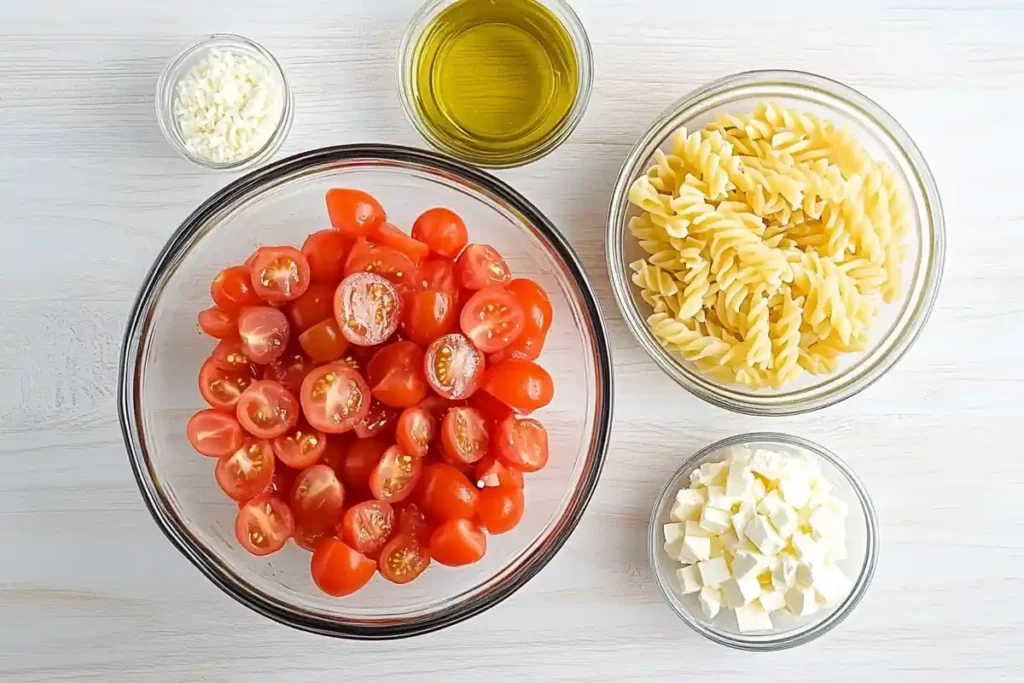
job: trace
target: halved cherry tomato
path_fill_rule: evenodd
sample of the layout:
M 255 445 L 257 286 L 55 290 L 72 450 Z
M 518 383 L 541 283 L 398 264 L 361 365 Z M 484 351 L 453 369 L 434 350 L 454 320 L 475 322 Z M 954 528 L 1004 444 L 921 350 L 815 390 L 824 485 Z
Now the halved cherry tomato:
M 376 499 L 391 503 L 396 503 L 406 499 L 412 493 L 419 481 L 423 470 L 421 459 L 405 453 L 397 446 L 392 446 L 385 453 L 370 475 L 369 483 L 370 489 Z
M 456 407 L 464 406 L 468 403 L 463 400 L 453 400 L 440 397 L 435 394 L 430 394 L 420 402 L 419 407 L 423 408 L 429 412 L 439 424 L 450 409 Z
M 294 396 L 298 396 L 300 392 L 302 383 L 306 375 L 314 369 L 314 363 L 299 352 L 290 349 L 284 355 L 268 364 L 263 366 L 262 379 L 278 382 L 288 390 Z
M 299 403 L 292 394 L 279 383 L 267 380 L 255 381 L 241 396 L 236 407 L 237 418 L 244 429 L 255 436 L 264 439 L 272 439 L 285 433 L 297 424 L 300 414 Z
M 235 372 L 226 371 L 218 367 L 211 357 L 202 366 L 199 375 L 199 389 L 202 396 L 213 408 L 225 411 L 234 411 L 243 392 L 251 386 L 255 378 L 250 367 L 246 366 L 245 371 Z
M 292 537 L 297 546 L 305 550 L 312 552 L 320 542 L 327 538 L 334 536 L 334 530 L 330 528 L 326 528 L 310 523 L 306 523 L 296 518 Z
M 340 475 L 344 483 L 349 486 L 367 488 L 371 474 L 389 447 L 390 442 L 382 438 L 357 439 L 349 446 Z
M 367 414 L 354 428 L 355 435 L 360 439 L 364 439 L 379 436 L 393 441 L 395 427 L 401 410 L 386 405 L 374 399 Z
M 528 414 L 549 404 L 554 396 L 554 384 L 550 375 L 540 366 L 530 361 L 509 359 L 487 369 L 481 381 L 481 388 L 521 414 Z
M 504 462 L 528 472 L 534 472 L 541 469 L 547 464 L 549 456 L 547 431 L 539 421 L 530 418 L 518 419 L 510 417 L 500 424 L 494 438 L 498 457 Z
M 321 590 L 331 596 L 340 597 L 354 593 L 367 584 L 376 572 L 377 566 L 375 562 L 359 553 L 336 538 L 325 538 L 316 545 L 311 562 L 311 574 L 314 581 Z
M 476 391 L 468 401 L 469 405 L 479 411 L 482 416 L 487 420 L 491 426 L 496 425 L 516 413 L 511 408 L 502 402 L 492 396 L 485 391 Z
M 454 264 L 450 261 L 438 258 L 433 258 L 428 260 L 420 266 L 417 272 L 416 284 L 418 289 L 425 291 L 430 290 L 448 295 L 453 303 L 458 300 L 459 288 L 455 277 Z
M 382 348 L 373 356 L 367 367 L 367 379 L 373 396 L 386 405 L 399 408 L 407 408 L 415 405 L 427 395 L 428 387 L 424 372 L 424 353 L 413 341 L 398 341 Z
M 406 534 L 399 534 L 383 547 L 378 564 L 381 575 L 391 582 L 398 584 L 406 584 L 415 579 L 426 570 L 430 562 L 430 555 L 428 546 L 412 535 Z
M 369 273 L 356 273 L 345 278 L 338 288 L 334 302 L 334 316 L 342 333 L 348 341 L 357 346 L 372 346 L 383 343 L 395 332 L 401 319 L 402 300 L 399 294 L 392 283 L 381 276 Z
M 328 191 L 326 195 L 326 202 L 331 224 L 336 229 L 343 235 L 350 238 L 367 236 L 373 232 L 386 221 L 386 214 L 382 206 L 374 197 L 363 191 L 343 188 L 336 188 Z
M 306 418 L 313 427 L 328 434 L 337 434 L 349 431 L 366 416 L 370 406 L 370 391 L 361 375 L 343 362 L 334 362 L 320 367 L 308 374 L 303 382 L 300 394 L 302 409 Z
M 302 348 L 315 362 L 322 363 L 333 361 L 342 357 L 350 344 L 342 333 L 333 317 L 317 324 L 302 333 L 299 337 L 299 343 Z
M 414 264 L 410 258 L 398 250 L 387 247 L 374 245 L 365 239 L 359 239 L 353 246 L 346 260 L 345 271 L 346 276 L 361 272 L 373 273 L 381 276 L 396 284 L 409 285 L 415 283 L 416 269 Z
M 275 464 L 274 453 L 269 442 L 262 439 L 247 439 L 242 446 L 230 455 L 219 460 L 215 469 L 215 479 L 222 490 L 231 498 L 240 502 L 248 501 L 262 493 L 272 482 Z
M 284 314 L 277 309 L 269 306 L 243 307 L 238 319 L 238 328 L 243 353 L 253 362 L 262 365 L 274 361 L 285 352 L 290 336 L 290 324 Z
M 433 530 L 433 526 L 427 519 L 426 515 L 417 503 L 408 500 L 395 506 L 397 530 L 401 533 L 411 535 L 423 544 L 428 546 L 430 536 Z
M 516 526 L 522 518 L 524 511 L 524 496 L 522 488 L 512 487 L 488 487 L 480 491 L 477 514 L 477 518 L 490 534 L 500 534 L 508 532 Z
M 249 269 L 245 266 L 231 266 L 220 271 L 213 281 L 211 287 L 211 296 L 217 307 L 229 315 L 237 314 L 243 306 L 261 304 L 260 298 L 253 288 Z
M 476 488 L 466 475 L 448 463 L 432 463 L 425 468 L 418 491 L 418 500 L 425 513 L 435 520 L 441 521 L 459 518 L 472 519 L 476 511 L 478 492 Z
M 517 467 L 506 463 L 501 460 L 489 456 L 478 463 L 475 473 L 476 484 L 478 488 L 516 487 L 520 489 L 524 487 L 524 480 L 522 471 Z
M 505 348 L 487 357 L 488 364 L 496 364 L 506 359 L 537 360 L 545 342 L 547 333 L 552 323 L 553 315 L 552 305 L 545 291 L 533 280 L 521 278 L 512 280 L 507 286 L 507 290 L 514 295 L 522 306 L 525 313 L 525 322 L 521 333 Z
M 234 417 L 227 413 L 210 409 L 197 411 L 189 420 L 187 426 L 187 436 L 194 449 L 204 456 L 219 458 L 232 454 L 242 446 L 244 439 L 244 434 L 242 428 Z
M 350 243 L 341 232 L 335 229 L 327 229 L 308 235 L 300 250 L 309 263 L 311 274 L 311 279 L 314 284 L 321 283 L 327 285 L 336 286 L 344 276 L 344 265 Z
M 292 534 L 294 527 L 293 517 L 287 504 L 278 497 L 270 495 L 261 495 L 252 499 L 240 508 L 236 516 L 235 529 L 236 538 L 245 550 L 253 555 L 262 556 L 273 553 L 281 549 Z
M 475 293 L 466 303 L 461 313 L 460 326 L 462 331 L 478 349 L 485 353 L 493 353 L 501 350 L 513 342 L 522 331 L 525 316 L 521 304 L 512 294 L 500 287 L 486 287 Z
M 282 303 L 295 300 L 304 294 L 310 285 L 310 266 L 301 252 L 292 247 L 283 246 L 281 247 L 264 247 L 257 251 L 251 265 L 251 276 L 253 289 L 263 300 L 273 303 Z
M 344 488 L 332 468 L 323 464 L 316 464 L 302 471 L 296 478 L 290 495 L 290 506 L 297 523 L 305 527 L 308 532 L 322 531 L 331 532 L 341 520 L 345 497 Z
M 251 361 L 245 354 L 241 341 L 236 335 L 219 341 L 212 352 L 211 359 L 218 368 L 233 373 L 241 373 L 250 372 Z
M 396 428 L 396 442 L 406 452 L 417 457 L 426 457 L 429 445 L 437 431 L 437 421 L 429 411 L 422 407 L 411 407 L 402 412 L 398 420 Z
M 288 466 L 297 470 L 303 470 L 310 467 L 318 462 L 326 450 L 328 440 L 325 434 L 308 426 L 300 424 L 298 427 L 272 440 L 271 444 L 275 453 L 281 462 Z
M 509 282 L 511 277 L 508 265 L 498 252 L 492 246 L 472 244 L 466 247 L 455 262 L 455 271 L 458 282 L 462 288 L 473 290 L 479 290 L 492 285 L 503 285 Z
M 327 465 L 334 469 L 339 478 L 348 487 L 350 483 L 343 476 L 344 467 L 349 448 L 352 442 L 351 433 L 346 434 L 333 434 L 327 437 L 325 450 L 321 457 L 319 462 Z
M 426 347 L 437 338 L 450 333 L 455 329 L 458 318 L 458 312 L 453 298 L 441 292 L 429 290 L 421 292 L 412 292 L 405 295 L 402 325 L 402 330 L 409 339 L 422 347 Z
M 477 524 L 467 519 L 453 519 L 442 524 L 433 532 L 430 542 L 430 553 L 433 559 L 446 566 L 464 566 L 481 560 L 486 551 L 486 536 Z
M 431 251 L 451 259 L 456 258 L 468 242 L 468 233 L 464 222 L 456 213 L 444 208 L 434 208 L 428 210 L 419 216 L 414 223 L 412 230 L 412 236 L 429 247 Z
M 451 334 L 439 338 L 432 343 L 425 357 L 424 366 L 428 383 L 440 396 L 450 399 L 466 399 L 476 391 L 484 372 L 484 355 L 473 346 L 466 337 L 460 334 Z
M 287 305 L 287 312 L 293 324 L 295 333 L 300 334 L 321 322 L 333 318 L 333 305 L 337 282 L 333 285 L 323 284 L 312 284 L 303 295 Z
M 406 255 L 414 265 L 418 265 L 426 259 L 430 252 L 428 245 L 407 235 L 395 226 L 385 222 L 368 238 L 377 244 L 396 250 Z
M 271 482 L 261 495 L 273 495 L 281 498 L 286 501 L 289 497 L 296 477 L 298 472 L 279 461 L 275 463 L 273 477 Z
M 339 535 L 347 544 L 369 558 L 375 559 L 380 556 L 381 551 L 393 534 L 395 527 L 395 511 L 388 502 L 372 500 L 355 505 L 347 510 L 339 527 Z
M 467 407 L 451 409 L 444 418 L 441 427 L 441 433 L 444 459 L 452 464 L 471 463 L 479 462 L 488 452 L 489 436 L 483 416 L 473 408 Z
M 202 331 L 213 338 L 222 339 L 234 335 L 237 331 L 237 325 L 236 318 L 217 307 L 215 306 L 200 312 L 198 316 L 198 324 Z

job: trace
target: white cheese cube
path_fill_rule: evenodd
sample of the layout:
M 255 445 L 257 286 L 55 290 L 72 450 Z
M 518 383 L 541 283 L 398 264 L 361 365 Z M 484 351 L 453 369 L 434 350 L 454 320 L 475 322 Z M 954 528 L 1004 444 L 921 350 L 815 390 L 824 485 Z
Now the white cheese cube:
M 822 507 L 834 513 L 839 518 L 845 520 L 849 512 L 849 506 L 843 501 L 833 496 L 829 496 L 825 501 Z
M 777 480 L 781 469 L 785 463 L 786 458 L 772 451 L 762 449 L 757 449 L 753 454 L 751 458 L 750 465 L 751 470 L 765 478 L 771 480 Z
M 692 563 L 710 559 L 711 547 L 711 538 L 707 536 L 688 535 L 684 537 L 683 546 L 680 557 L 680 562 L 688 562 Z
M 843 600 L 850 592 L 852 583 L 839 568 L 831 565 L 827 565 L 815 571 L 813 588 L 821 603 L 827 606 L 832 606 Z
M 717 537 L 726 551 L 730 554 L 734 554 L 739 549 L 743 547 L 737 535 L 731 527 Z
M 737 579 L 755 578 L 769 567 L 769 563 L 768 559 L 765 555 L 744 549 L 738 549 L 734 554 L 732 564 L 732 573 Z
M 746 538 L 744 530 L 746 525 L 756 514 L 754 508 L 746 505 L 741 505 L 740 509 L 731 517 L 731 522 L 734 530 L 738 538 L 742 543 Z
M 762 480 L 756 478 L 752 488 L 753 502 L 759 501 L 765 497 L 767 493 L 767 488 Z
M 783 539 L 787 539 L 797 531 L 798 527 L 797 513 L 793 508 L 787 505 L 783 505 L 770 513 L 769 518 L 772 523 Z
M 809 504 L 797 510 L 797 519 L 798 527 L 802 529 L 809 526 L 808 524 L 810 516 L 814 510 Z
M 843 519 L 837 515 L 830 509 L 827 506 L 823 505 L 813 511 L 808 521 L 816 539 L 820 540 L 839 536 L 845 534 Z
M 757 601 L 766 612 L 771 613 L 783 609 L 786 605 L 784 591 L 776 590 L 762 592 Z
M 802 532 L 798 532 L 791 537 L 791 542 L 796 552 L 797 559 L 806 564 L 815 565 L 824 562 L 825 546 L 816 541 L 810 536 Z
M 769 493 L 759 500 L 756 507 L 757 512 L 765 516 L 769 516 L 776 510 L 786 505 L 777 490 Z
M 780 479 L 798 479 L 808 481 L 820 475 L 821 471 L 820 463 L 817 458 L 809 456 L 799 455 L 795 455 L 787 458 L 779 477 Z
M 762 592 L 761 586 L 756 577 L 751 577 L 743 579 L 737 579 L 733 576 L 721 583 L 721 589 L 727 606 L 734 609 L 750 603 L 759 597 Z
M 728 472 L 728 467 L 726 462 L 709 462 L 703 464 L 691 473 L 690 478 L 691 485 L 697 484 L 706 486 L 721 485 L 725 482 Z
M 700 574 L 700 579 L 703 585 L 717 587 L 731 576 L 727 563 L 724 557 L 719 557 L 699 562 L 697 568 Z
M 670 513 L 670 517 L 673 521 L 680 522 L 684 522 L 688 520 L 697 520 L 706 501 L 704 496 L 701 492 L 691 489 L 681 489 L 677 494 L 674 504 Z
M 772 571 L 772 582 L 773 586 L 776 590 L 785 591 L 796 585 L 796 576 L 799 563 L 792 555 L 785 553 L 779 556 L 780 560 L 779 565 Z
M 816 612 L 818 608 L 814 589 L 808 588 L 793 587 L 787 590 L 785 594 L 785 599 L 786 605 L 790 612 L 795 616 L 808 616 Z
M 707 507 L 728 511 L 732 510 L 733 506 L 740 502 L 739 498 L 725 495 L 725 487 L 713 486 L 708 488 Z
M 681 540 L 685 535 L 685 525 L 682 523 L 674 522 L 672 523 L 668 523 L 663 526 L 663 530 L 665 542 L 670 544 L 678 540 Z
M 716 535 L 711 538 L 711 543 L 710 558 L 712 558 L 731 556 L 731 553 L 726 548 L 721 536 L 720 535 Z
M 848 555 L 844 538 L 842 543 L 836 545 L 830 544 L 826 549 L 824 560 L 825 564 L 836 564 L 842 560 L 847 559 Z
M 713 534 L 720 534 L 729 529 L 731 524 L 730 513 L 725 510 L 718 509 L 708 506 L 703 509 L 700 520 L 700 527 Z
M 799 563 L 797 568 L 796 581 L 796 585 L 800 587 L 813 587 L 815 583 L 816 578 L 819 574 L 820 570 L 811 565 L 803 563 Z M 821 569 L 825 565 L 818 565 Z
M 771 630 L 773 627 L 770 616 L 757 602 L 756 602 L 736 608 L 735 612 L 738 628 L 741 633 L 757 631 Z
M 685 566 L 676 570 L 676 575 L 680 585 L 682 594 L 688 594 L 698 592 L 702 585 L 696 566 Z
M 746 446 L 736 445 L 728 448 L 725 454 L 726 459 L 731 465 L 737 463 L 744 464 L 750 461 L 752 454 L 751 450 Z
M 681 554 L 683 549 L 683 540 L 680 539 L 671 543 L 666 543 L 662 546 L 668 556 L 674 559 L 679 560 Z
M 785 478 L 779 481 L 779 490 L 784 501 L 789 505 L 795 508 L 800 508 L 806 505 L 812 494 L 812 491 L 808 480 L 804 479 L 793 479 Z
M 685 536 L 701 536 L 710 538 L 712 534 L 701 527 L 699 521 L 689 520 L 685 522 Z
M 762 554 L 769 555 L 775 555 L 783 549 L 785 542 L 779 535 L 771 524 L 767 517 L 758 514 L 744 528 L 745 537 L 755 545 Z
M 730 467 L 725 486 L 725 495 L 733 497 L 742 498 L 751 493 L 755 477 L 749 466 L 745 463 L 733 462 Z
M 699 603 L 704 614 L 710 619 L 715 618 L 721 609 L 722 603 L 722 595 L 719 589 L 707 586 L 700 588 L 699 599 Z

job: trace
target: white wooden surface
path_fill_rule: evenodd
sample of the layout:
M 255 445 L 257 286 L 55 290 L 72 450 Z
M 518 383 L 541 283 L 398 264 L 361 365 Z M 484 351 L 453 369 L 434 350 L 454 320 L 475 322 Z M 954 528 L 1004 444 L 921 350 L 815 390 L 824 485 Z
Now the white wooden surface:
M 357 644 L 303 634 L 259 618 L 219 592 L 168 545 L 144 509 L 130 474 L 116 421 L 113 387 L 122 326 L 140 280 L 165 239 L 188 212 L 231 177 L 200 172 L 174 156 L 157 129 L 152 102 L 156 76 L 166 60 L 194 37 L 213 30 L 238 32 L 263 42 L 280 58 L 294 85 L 298 112 L 283 154 L 329 144 L 372 140 L 420 145 L 400 109 L 393 82 L 394 49 L 417 0 L 180 0 L 148 3 L 129 0 L 2 0 L 0 16 L 0 391 L 0 681 L 337 681 L 376 671 L 375 680 L 677 681 L 699 676 L 712 681 L 987 681 L 1024 679 L 1024 453 L 1021 449 L 1024 379 L 1018 356 L 1024 334 L 1024 208 L 1024 137 L 1019 134 L 1024 92 L 1024 3 L 953 0 L 829 3 L 578 0 L 575 4 L 593 42 L 596 64 L 595 94 L 582 125 L 567 144 L 537 165 L 501 174 L 559 224 L 579 252 L 602 300 L 613 338 L 618 388 L 613 442 L 600 488 L 579 529 L 556 559 L 524 589 L 499 607 L 445 632 L 397 643 Z M 866 393 L 809 417 L 770 420 L 736 416 L 703 404 L 663 377 L 627 334 L 612 300 L 603 259 L 603 224 L 610 186 L 630 145 L 654 116 L 685 91 L 730 72 L 766 67 L 803 68 L 843 80 L 879 101 L 913 134 L 930 162 L 942 190 L 949 230 L 948 264 L 938 307 L 922 338 L 896 369 Z M 805 647 L 772 656 L 737 653 L 709 644 L 678 622 L 661 601 L 644 556 L 644 532 L 652 496 L 679 459 L 713 439 L 766 427 L 816 439 L 849 459 L 877 502 L 882 531 L 880 570 L 864 602 L 838 630 Z

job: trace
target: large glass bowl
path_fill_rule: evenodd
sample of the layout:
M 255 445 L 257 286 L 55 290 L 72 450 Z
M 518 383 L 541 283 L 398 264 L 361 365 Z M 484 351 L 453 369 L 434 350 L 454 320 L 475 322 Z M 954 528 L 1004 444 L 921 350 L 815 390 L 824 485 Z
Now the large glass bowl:
M 662 370 L 689 391 L 712 404 L 741 413 L 766 416 L 798 414 L 824 408 L 860 392 L 886 373 L 908 350 L 926 323 L 937 296 L 944 262 L 945 228 L 939 193 L 926 161 L 906 131 L 881 107 L 857 91 L 828 78 L 796 71 L 756 71 L 732 75 L 711 83 L 683 97 L 658 118 L 631 150 L 614 187 L 607 224 L 607 262 L 614 294 L 629 329 Z M 660 345 L 645 321 L 652 311 L 631 281 L 628 264 L 646 255 L 628 229 L 629 219 L 640 212 L 627 201 L 628 187 L 651 166 L 655 149 L 667 151 L 670 137 L 681 125 L 693 132 L 726 113 L 739 115 L 751 112 L 763 100 L 812 113 L 832 121 L 853 133 L 874 159 L 886 162 L 893 168 L 907 198 L 910 227 L 902 273 L 902 293 L 892 304 L 880 304 L 880 314 L 872 323 L 868 348 L 862 353 L 843 354 L 837 372 L 813 376 L 805 373 L 798 381 L 778 389 L 757 390 L 714 380 Z
M 610 436 L 612 377 L 608 344 L 598 304 L 580 264 L 563 237 L 535 207 L 507 185 L 485 173 L 432 153 L 394 146 L 360 145 L 321 149 L 282 160 L 235 181 L 206 201 L 182 224 L 160 254 L 142 286 L 130 316 L 122 352 L 119 385 L 119 413 L 130 460 L 144 500 L 164 534 L 205 575 L 228 594 L 254 610 L 290 626 L 333 636 L 364 639 L 404 637 L 451 625 L 491 607 L 513 593 L 549 562 L 575 528 L 596 486 Z M 189 415 L 204 406 L 195 380 L 200 366 L 213 344 L 196 329 L 196 313 L 209 306 L 209 284 L 220 268 L 243 261 L 259 244 L 300 244 L 308 233 L 329 226 L 324 199 L 327 190 L 340 185 L 370 191 L 384 204 L 393 223 L 408 227 L 423 210 L 436 206 L 450 207 L 464 218 L 474 242 L 491 243 L 506 257 L 515 275 L 535 278 L 553 301 L 554 319 L 541 360 L 556 382 L 554 402 L 537 414 L 549 429 L 552 458 L 545 469 L 527 478 L 524 520 L 512 532 L 491 538 L 483 561 L 460 569 L 432 567 L 414 583 L 398 587 L 377 576 L 359 593 L 339 600 L 319 592 L 309 575 L 310 554 L 290 543 L 279 553 L 260 558 L 245 553 L 235 541 L 233 527 L 237 506 L 220 491 L 213 478 L 213 460 L 195 454 L 184 435 Z

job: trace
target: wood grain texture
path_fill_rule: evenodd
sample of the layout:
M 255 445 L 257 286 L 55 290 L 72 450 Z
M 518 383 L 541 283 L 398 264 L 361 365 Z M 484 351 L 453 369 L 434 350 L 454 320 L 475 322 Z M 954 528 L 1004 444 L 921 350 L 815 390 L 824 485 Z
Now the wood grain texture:
M 670 0 L 578 0 L 575 4 L 594 44 L 596 91 L 581 128 L 557 153 L 529 167 L 499 174 L 530 198 L 565 232 L 591 275 L 610 325 L 616 365 L 616 419 L 607 468 L 595 498 L 575 535 L 546 569 L 506 603 L 460 626 L 402 643 L 355 644 L 295 632 L 255 616 L 210 585 L 164 540 L 142 505 L 126 462 L 114 408 L 116 360 L 128 308 L 153 257 L 185 214 L 232 177 L 201 172 L 177 158 L 159 135 L 152 104 L 156 76 L 170 56 L 199 34 L 229 30 L 261 40 L 282 61 L 295 87 L 297 117 L 281 155 L 323 145 L 362 141 L 421 144 L 401 112 L 393 82 L 393 53 L 416 0 L 238 0 L 141 3 L 124 0 L 8 0 L 0 5 L 0 229 L 7 255 L 0 270 L 0 436 L 0 681 L 244 681 L 248 683 L 353 680 L 365 669 L 387 680 L 673 681 L 700 675 L 721 683 L 745 681 L 1017 681 L 1024 679 L 1024 529 L 1022 436 L 1024 377 L 1018 357 L 1024 333 L 1023 137 L 1013 132 L 1024 98 L 1024 3 L 951 0 L 846 3 L 737 1 L 720 8 Z M 808 69 L 844 81 L 884 105 L 918 141 L 942 190 L 950 236 L 946 273 L 937 309 L 918 344 L 882 381 L 854 399 L 810 417 L 761 419 L 732 415 L 702 403 L 665 378 L 635 344 L 618 315 L 605 271 L 603 226 L 610 188 L 630 145 L 661 110 L 688 90 L 729 72 L 768 67 Z M 813 644 L 781 654 L 755 655 L 726 651 L 684 628 L 662 603 L 644 556 L 645 530 L 653 495 L 681 458 L 714 439 L 757 428 L 788 431 L 819 441 L 849 459 L 873 494 L 883 531 L 879 571 L 866 599 L 840 628 Z

